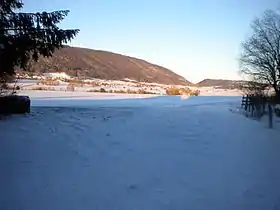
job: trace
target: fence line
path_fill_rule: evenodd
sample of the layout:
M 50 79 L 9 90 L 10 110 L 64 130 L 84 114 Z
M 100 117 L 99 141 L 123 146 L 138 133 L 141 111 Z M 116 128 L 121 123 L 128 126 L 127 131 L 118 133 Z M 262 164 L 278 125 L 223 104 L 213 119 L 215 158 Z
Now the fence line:
M 265 97 L 255 95 L 251 95 L 247 94 L 242 96 L 241 104 L 241 108 L 244 108 L 245 111 L 251 115 L 251 117 L 255 117 L 255 118 L 259 119 L 266 114 L 268 114 L 269 118 L 268 122 L 269 128 L 272 128 L 273 126 L 273 110 L 271 104 L 269 103 L 268 102 Z M 266 109 L 267 107 L 267 111 Z

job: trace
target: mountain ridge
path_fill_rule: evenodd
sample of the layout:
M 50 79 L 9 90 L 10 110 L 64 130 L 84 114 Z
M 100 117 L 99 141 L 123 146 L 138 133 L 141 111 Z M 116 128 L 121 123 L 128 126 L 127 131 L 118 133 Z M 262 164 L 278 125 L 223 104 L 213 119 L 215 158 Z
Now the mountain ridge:
M 240 84 L 246 82 L 242 80 L 238 80 L 222 79 L 212 79 L 206 78 L 208 79 L 204 79 L 197 83 L 195 85 L 199 87 L 212 87 L 227 88 L 225 89 L 232 88 L 238 88 Z
M 38 62 L 31 62 L 28 69 L 29 72 L 40 73 L 60 72 L 64 72 L 69 75 L 80 78 L 95 78 L 113 80 L 132 79 L 141 82 L 146 82 L 176 85 L 193 85 L 192 83 L 176 73 L 162 66 L 150 63 L 142 59 L 132 57 L 108 51 L 88 49 L 89 48 L 74 47 L 67 46 L 55 51 L 52 57 L 40 57 Z
M 193 83 L 171 70 L 159 65 L 151 63 L 143 59 L 117 53 L 98 49 L 97 50 L 80 47 L 65 46 L 65 47 L 55 51 L 52 57 L 40 57 L 38 62 L 31 62 L 28 69 L 29 72 L 38 73 L 45 73 L 64 72 L 71 76 L 84 79 L 87 78 L 96 78 L 108 80 L 118 80 L 131 79 L 140 82 L 156 83 L 163 84 L 192 86 L 203 87 L 218 86 L 222 88 L 232 88 L 241 82 L 241 80 L 217 79 L 206 78 L 197 83 Z

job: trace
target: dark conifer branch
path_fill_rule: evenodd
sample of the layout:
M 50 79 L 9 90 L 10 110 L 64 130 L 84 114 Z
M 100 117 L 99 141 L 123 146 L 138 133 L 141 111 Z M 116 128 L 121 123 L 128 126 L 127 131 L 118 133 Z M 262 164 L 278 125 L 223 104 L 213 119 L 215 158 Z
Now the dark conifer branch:
M 25 69 L 27 64 L 30 59 L 37 61 L 40 56 L 51 56 L 55 49 L 61 48 L 65 44 L 75 37 L 79 31 L 78 29 L 72 29 L 62 30 L 56 25 L 59 23 L 66 17 L 70 10 L 63 10 L 50 12 L 32 13 L 18 13 L 14 11 L 23 7 L 22 1 L 16 0 L 0 0 L 0 74 L 0 78 L 4 75 L 14 75 L 14 68 L 18 66 Z

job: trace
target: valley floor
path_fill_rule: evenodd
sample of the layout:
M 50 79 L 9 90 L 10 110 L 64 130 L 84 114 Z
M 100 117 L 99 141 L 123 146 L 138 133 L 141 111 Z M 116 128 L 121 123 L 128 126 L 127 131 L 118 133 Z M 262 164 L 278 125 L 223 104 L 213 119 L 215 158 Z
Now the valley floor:
M 280 146 L 279 131 L 268 129 L 260 123 L 228 110 L 240 102 L 239 97 L 191 97 L 183 100 L 179 97 L 157 97 L 142 99 L 92 100 L 65 98 L 61 100 L 33 97 L 31 114 L 24 116 L 14 116 L 0 121 L 1 136 L 0 147 L 0 209 L 41 210 L 95 210 L 158 210 L 170 209 L 177 210 L 195 209 L 202 210 L 237 210 L 280 209 Z

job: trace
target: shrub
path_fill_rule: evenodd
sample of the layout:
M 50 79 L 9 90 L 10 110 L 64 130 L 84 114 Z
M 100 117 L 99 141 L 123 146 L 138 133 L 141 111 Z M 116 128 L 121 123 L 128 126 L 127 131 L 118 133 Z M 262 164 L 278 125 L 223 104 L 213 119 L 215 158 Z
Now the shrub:
M 200 92 L 199 90 L 192 90 L 188 88 L 180 88 L 172 87 L 174 88 L 170 88 L 166 89 L 166 94 L 169 95 L 184 95 L 197 96 L 201 93 Z
M 136 92 L 139 94 L 154 94 L 156 93 L 145 91 L 147 90 L 140 89 Z
M 103 88 L 98 89 L 89 90 L 86 92 L 96 92 L 107 93 L 105 92 L 110 93 L 126 94 L 154 94 L 156 93 L 146 91 L 142 89 L 136 90 L 129 90 L 131 89 L 125 90 L 109 90 L 107 91 Z
M 148 94 L 148 92 L 142 89 L 140 89 L 136 92 L 139 94 Z
M 123 90 L 116 90 L 111 92 L 115 93 L 119 93 L 122 94 L 127 93 Z
M 47 91 L 55 91 L 55 88 L 53 87 L 49 87 L 39 86 L 35 86 L 37 87 L 33 87 L 32 90 L 36 90 Z
M 69 91 L 74 92 L 75 90 L 75 86 L 72 84 L 68 84 L 66 88 L 66 91 Z
M 168 88 L 170 89 L 166 89 L 166 94 L 169 95 L 182 95 L 180 93 L 180 89 L 176 88 Z
M 74 85 L 76 87 L 83 87 L 86 83 L 82 80 L 76 79 L 72 79 L 70 80 L 68 79 L 64 81 L 68 82 L 68 84 Z
M 125 93 L 132 94 L 137 94 L 137 91 L 128 89 Z
M 195 91 L 191 91 L 190 95 L 193 96 L 197 96 L 201 93 L 200 92 L 199 90 L 193 90 Z
M 91 85 L 93 86 L 91 87 L 96 87 L 100 86 L 100 84 L 96 82 L 91 82 L 90 86 Z
M 0 85 L 0 89 L 9 89 L 9 87 L 7 83 L 1 83 Z
M 58 86 L 60 84 L 58 80 L 54 79 L 45 79 L 43 80 L 42 80 L 38 83 L 41 84 L 51 86 Z
M 12 95 L 17 93 L 18 92 L 15 92 L 20 90 L 20 86 L 17 85 L 16 87 L 16 83 L 14 84 L 7 84 L 6 82 L 2 81 L 0 81 L 0 95 Z
M 88 92 L 100 92 L 100 90 L 94 89 L 90 90 L 86 91 Z
M 93 92 L 102 93 L 106 93 L 107 91 L 103 88 L 99 88 L 101 89 L 94 89 L 86 91 L 88 92 Z M 109 90 L 108 92 L 110 92 Z

